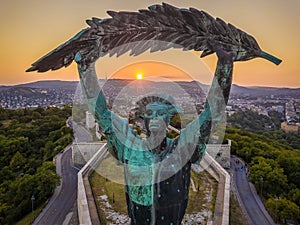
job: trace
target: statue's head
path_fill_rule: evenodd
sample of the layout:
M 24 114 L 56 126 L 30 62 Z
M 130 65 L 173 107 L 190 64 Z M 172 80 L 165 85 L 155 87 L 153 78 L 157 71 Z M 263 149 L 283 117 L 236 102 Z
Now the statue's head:
M 170 96 L 164 95 L 156 95 L 158 96 L 150 95 L 152 96 L 147 96 L 143 98 L 137 102 L 137 110 L 136 112 L 139 117 L 144 119 L 144 121 L 147 132 L 164 132 L 166 131 L 166 127 L 169 125 L 172 118 L 179 110 L 175 103 L 174 99 Z

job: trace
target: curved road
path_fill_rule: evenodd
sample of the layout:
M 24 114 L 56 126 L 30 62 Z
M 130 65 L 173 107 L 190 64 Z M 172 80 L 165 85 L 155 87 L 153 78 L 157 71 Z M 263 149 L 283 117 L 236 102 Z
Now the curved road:
M 231 171 L 233 175 L 233 181 L 235 185 L 237 193 L 241 202 L 243 206 L 242 206 L 245 210 L 248 215 L 251 225 L 273 225 L 275 224 L 265 209 L 259 197 L 253 187 L 251 188 L 246 175 L 245 165 L 238 158 L 234 157 L 231 160 Z M 240 163 L 236 163 L 236 160 L 240 161 L 238 162 Z M 243 167 L 243 169 L 240 168 Z
M 71 158 L 72 151 L 70 146 L 64 153 L 60 154 L 57 158 L 57 164 L 58 174 L 61 174 L 62 180 L 61 178 L 62 184 L 56 189 L 54 194 L 50 200 L 48 204 L 43 210 L 42 212 L 33 223 L 35 225 L 40 225 L 44 224 L 51 225 L 58 225 L 67 224 L 71 218 L 72 214 L 72 209 L 74 205 L 77 198 L 77 172 L 79 171 L 72 167 Z

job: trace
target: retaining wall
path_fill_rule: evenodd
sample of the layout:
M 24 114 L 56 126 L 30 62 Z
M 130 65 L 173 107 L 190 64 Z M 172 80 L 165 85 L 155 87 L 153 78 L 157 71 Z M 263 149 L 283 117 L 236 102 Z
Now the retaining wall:
M 98 165 L 100 161 L 100 160 L 107 152 L 106 144 L 104 144 L 94 155 L 78 173 L 78 190 L 77 199 L 79 224 L 82 225 L 96 225 L 100 224 L 100 221 L 98 216 L 97 209 L 95 204 L 94 199 L 89 182 L 88 178 L 89 176 Z
M 203 170 L 207 170 L 218 182 L 218 187 L 215 207 L 213 221 L 208 221 L 208 224 L 221 225 L 229 225 L 229 212 L 230 190 L 230 176 L 226 170 L 213 158 L 207 153 L 206 153 L 203 158 L 200 165 L 193 165 L 193 169 L 199 172 Z M 100 220 L 96 218 L 95 210 L 97 210 L 95 205 L 94 198 L 90 189 L 88 177 L 100 161 L 101 157 L 102 157 L 107 153 L 106 146 L 107 145 L 103 145 L 99 151 L 94 155 L 78 173 L 78 212 L 79 220 L 80 224 L 88 225 L 95 224 L 100 224 Z

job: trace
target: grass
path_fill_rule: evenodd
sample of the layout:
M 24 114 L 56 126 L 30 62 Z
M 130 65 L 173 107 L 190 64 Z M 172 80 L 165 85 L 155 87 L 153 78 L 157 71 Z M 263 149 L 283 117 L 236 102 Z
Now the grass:
M 232 192 L 231 191 L 230 202 L 230 225 L 249 225 L 249 223 L 248 223 L 236 198 Z
M 209 209 L 213 213 L 218 184 L 217 181 L 212 178 L 207 172 L 203 172 L 199 174 L 192 171 L 191 173 L 191 177 L 195 184 L 196 192 L 193 191 L 190 184 L 189 198 L 188 205 L 186 212 L 188 214 L 196 213 L 205 209 L 205 210 Z M 207 199 L 208 194 L 212 196 L 211 200 Z M 211 194 L 206 192 L 211 191 Z
M 95 172 L 93 172 L 90 177 L 90 182 L 94 196 L 97 198 L 99 196 L 103 195 L 107 195 L 109 203 L 110 203 L 115 211 L 120 212 L 124 214 L 127 214 L 127 208 L 124 190 L 124 185 L 113 182 L 109 180 Z M 96 201 L 97 209 L 100 216 L 100 218 L 101 224 L 105 225 L 106 223 L 106 217 L 100 205 L 100 201 Z
M 102 195 L 107 195 L 109 203 L 110 203 L 115 211 L 127 215 L 127 207 L 124 190 L 124 185 L 120 183 L 124 182 L 123 173 L 123 169 L 122 165 L 119 165 L 113 160 L 110 157 L 103 160 L 100 165 L 97 169 L 97 172 L 93 172 L 90 177 L 90 182 L 95 198 Z M 200 175 L 192 171 L 191 176 L 195 184 L 196 191 L 195 193 L 190 186 L 188 207 L 186 213 L 189 214 L 197 213 L 197 212 L 205 210 L 205 211 L 210 210 L 213 215 L 215 201 L 217 190 L 218 183 L 206 172 L 202 172 Z M 106 224 L 106 220 L 105 215 L 103 211 L 100 206 L 100 201 L 96 200 L 99 216 L 100 214 L 100 219 L 103 224 Z M 118 183 L 105 178 L 103 175 L 110 177 L 118 175 L 114 179 L 118 181 Z M 210 199 L 207 198 L 207 195 L 211 195 Z
M 124 185 L 122 184 L 123 178 L 123 167 L 116 162 L 111 156 L 102 161 L 96 172 L 94 171 L 89 178 L 90 184 L 95 198 L 102 195 L 107 195 L 109 203 L 110 203 L 115 211 L 120 212 L 127 215 L 127 208 L 124 189 Z M 96 204 L 102 225 L 106 225 L 106 217 L 102 209 L 101 210 L 100 202 L 96 200 Z M 116 182 L 115 182 L 104 177 L 113 177 Z
M 124 190 L 124 185 L 120 184 L 118 184 L 105 178 L 97 173 L 94 172 L 90 177 L 90 181 L 93 191 L 96 195 L 95 196 L 107 195 L 110 203 L 115 210 L 116 211 L 126 214 L 127 212 L 127 208 Z

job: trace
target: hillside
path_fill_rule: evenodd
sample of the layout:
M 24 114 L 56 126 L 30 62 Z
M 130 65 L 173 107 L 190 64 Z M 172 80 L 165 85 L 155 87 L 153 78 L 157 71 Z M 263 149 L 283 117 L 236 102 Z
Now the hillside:
M 286 88 L 264 87 L 245 87 L 233 84 L 232 86 L 231 93 L 232 96 L 247 96 L 258 97 L 262 96 L 267 97 L 265 96 L 282 97 L 300 97 L 300 88 Z M 13 86 L 0 86 L 0 91 L 7 90 L 12 88 L 21 87 L 26 88 L 49 89 L 71 89 L 75 90 L 78 84 L 78 81 L 69 81 L 49 80 L 47 81 L 39 81 L 31 83 L 21 84 Z M 132 80 L 113 79 L 108 81 L 102 80 L 100 82 L 106 85 L 115 87 L 116 89 L 120 89 L 125 86 L 129 84 Z M 188 89 L 195 86 L 200 87 L 205 94 L 208 90 L 210 85 L 203 84 L 197 81 L 191 82 L 175 82 L 179 85 Z M 144 86 L 152 86 L 154 81 L 141 80 L 143 81 L 138 81 Z

